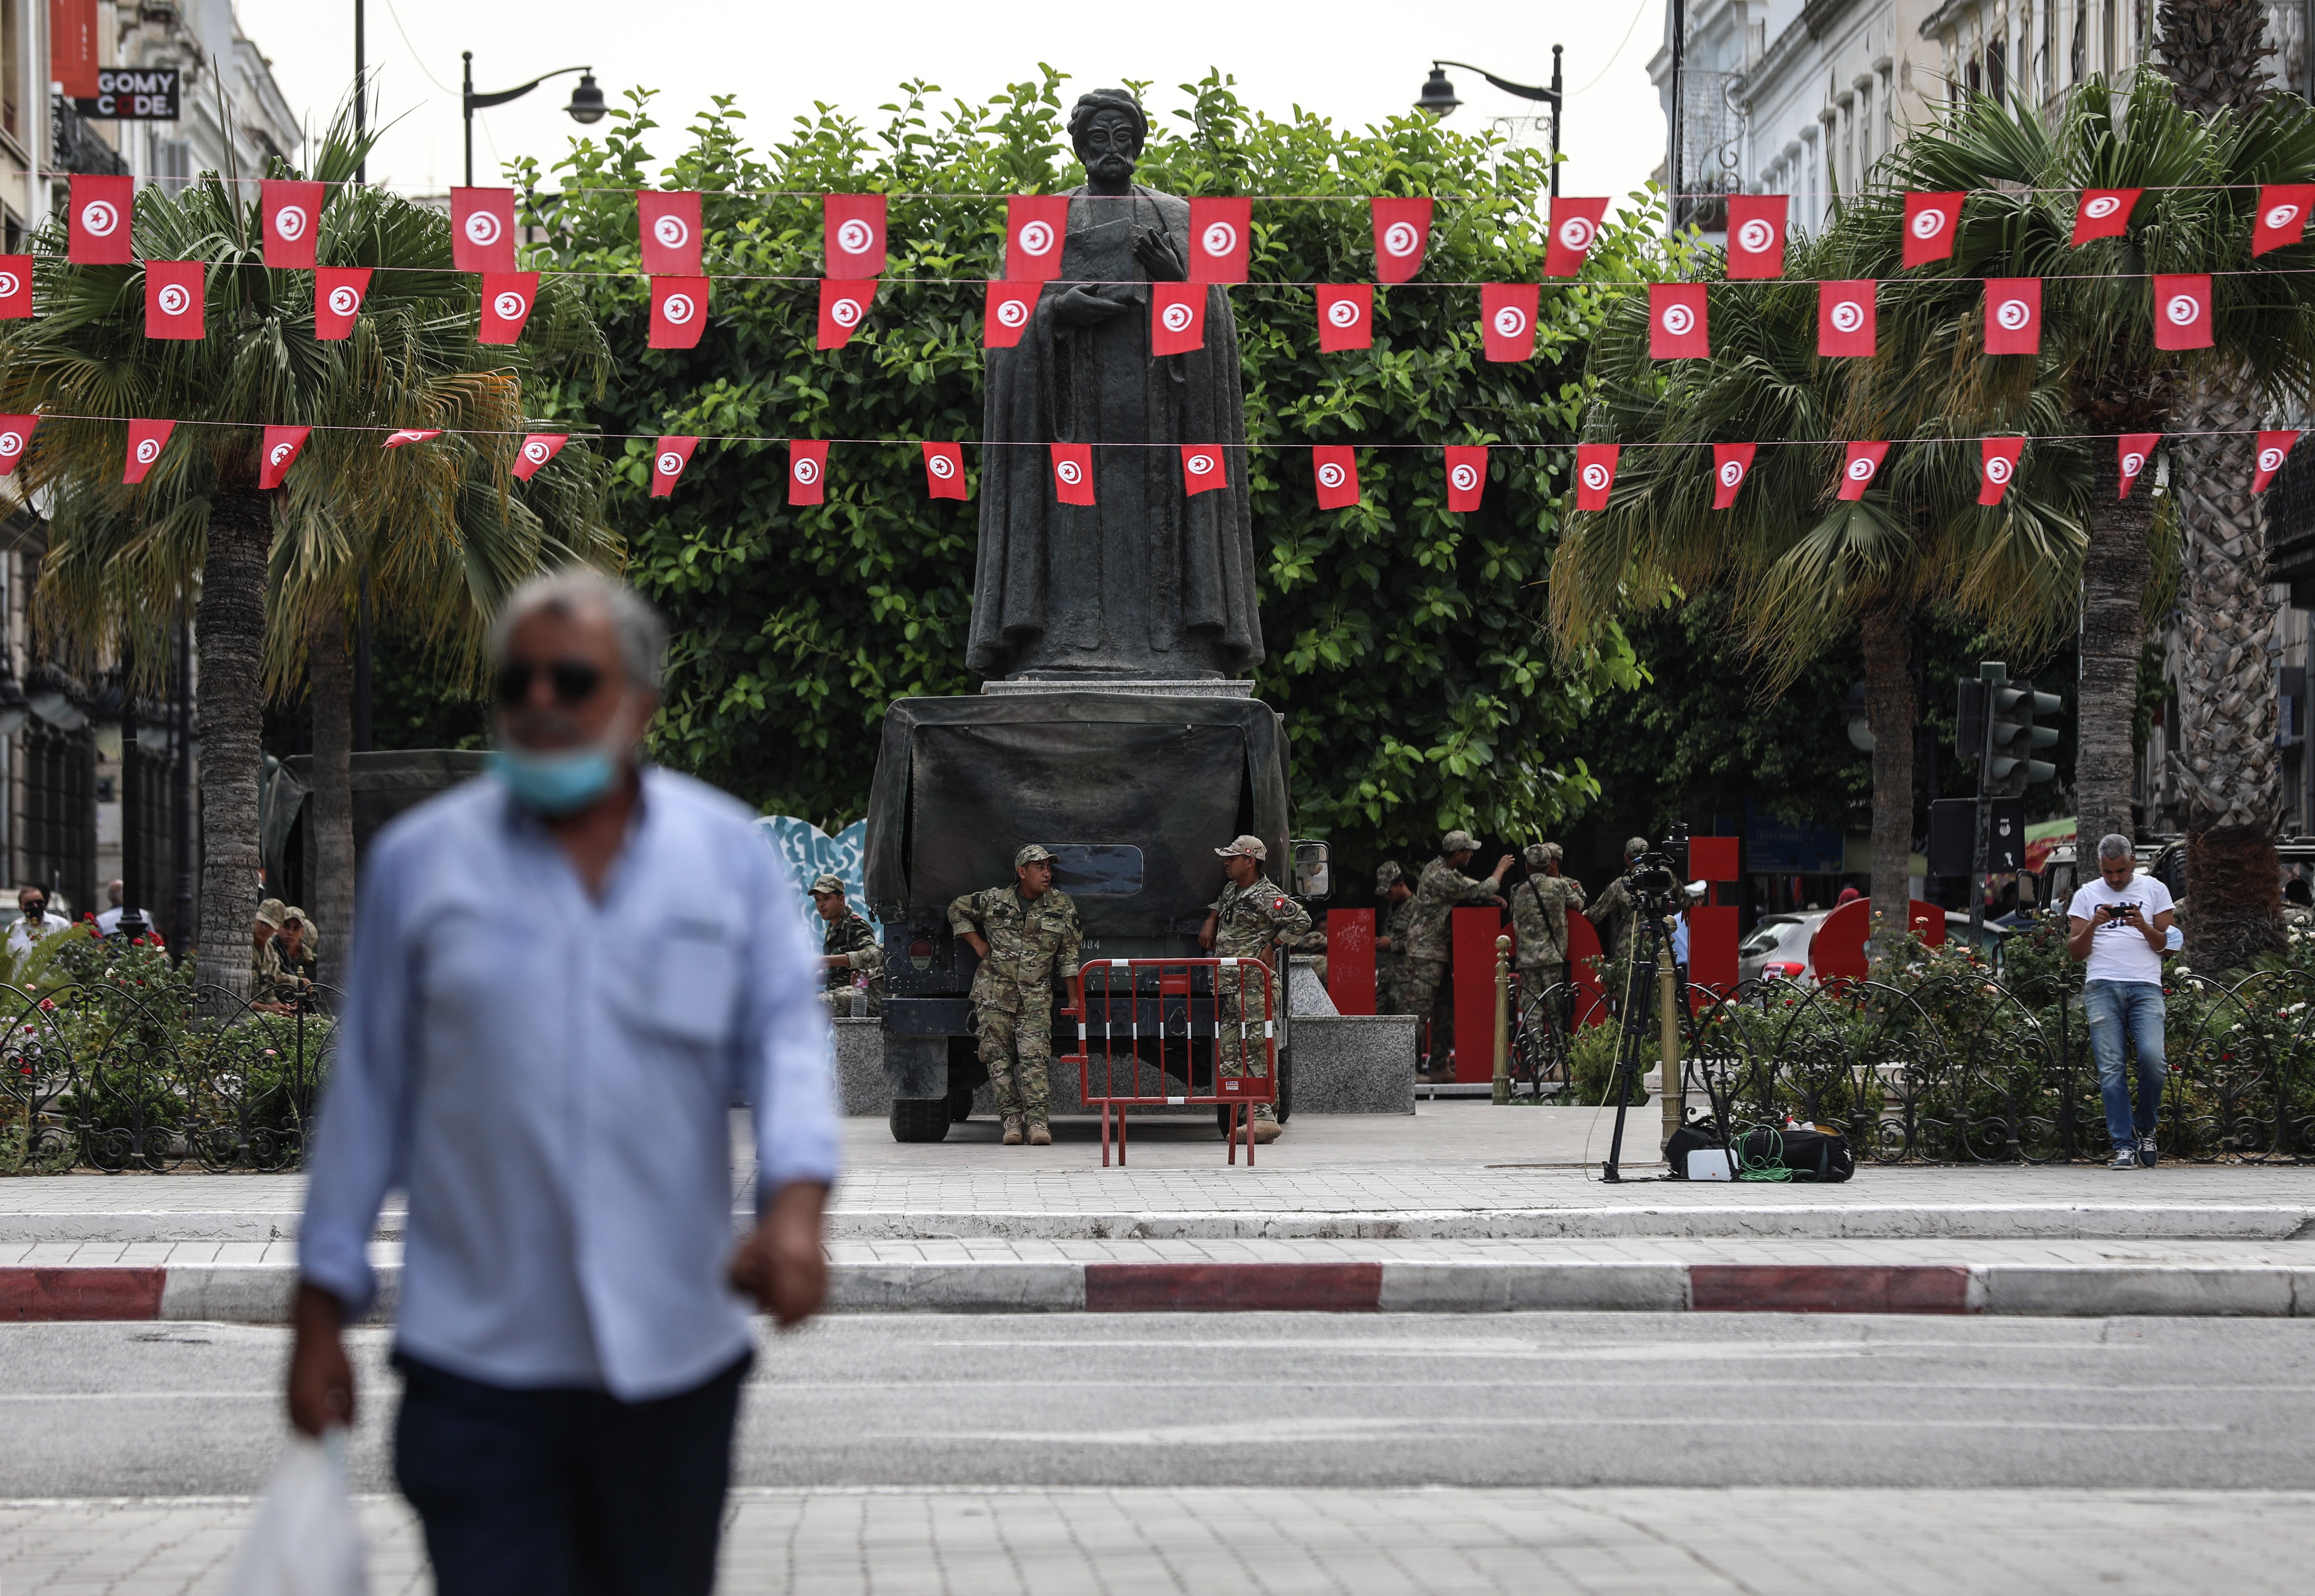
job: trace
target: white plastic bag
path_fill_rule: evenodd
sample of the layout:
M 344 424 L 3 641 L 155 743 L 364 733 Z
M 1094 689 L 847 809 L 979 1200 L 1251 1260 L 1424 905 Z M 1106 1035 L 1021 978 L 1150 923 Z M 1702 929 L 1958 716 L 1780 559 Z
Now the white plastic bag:
M 318 1441 L 295 1434 L 271 1474 L 249 1530 L 237 1554 L 225 1587 L 227 1596 L 367 1596 L 365 1549 L 350 1498 L 344 1429 L 333 1428 Z

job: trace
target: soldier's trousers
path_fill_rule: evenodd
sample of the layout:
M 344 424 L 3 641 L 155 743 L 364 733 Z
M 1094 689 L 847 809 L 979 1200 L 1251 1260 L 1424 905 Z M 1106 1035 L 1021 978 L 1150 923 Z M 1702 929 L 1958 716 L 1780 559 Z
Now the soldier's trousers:
M 1219 1071 L 1223 1077 L 1265 1075 L 1273 1067 L 1264 1032 L 1264 993 L 1259 978 L 1241 981 L 1234 971 L 1220 971 L 1220 1026 Z M 1275 1103 L 1256 1103 L 1252 1117 L 1263 1120 L 1275 1120 Z
M 1399 960 L 1378 964 L 1376 1012 L 1379 1015 L 1404 1013 L 1402 992 L 1403 985 L 1403 964 Z
M 987 1068 L 997 1110 L 1001 1117 L 1024 1116 L 1030 1122 L 1044 1122 L 1049 1117 L 1050 1093 L 1049 1072 L 1052 1053 L 1051 1018 L 1041 1010 L 1033 1015 L 1023 1016 L 992 1010 L 979 1015 L 980 1058 Z
M 1452 1004 L 1446 1004 L 1444 1015 L 1433 1015 L 1446 981 L 1448 961 L 1410 956 L 1406 963 L 1402 998 L 1405 1011 L 1432 1021 L 1432 1054 L 1442 1060 L 1452 1044 Z

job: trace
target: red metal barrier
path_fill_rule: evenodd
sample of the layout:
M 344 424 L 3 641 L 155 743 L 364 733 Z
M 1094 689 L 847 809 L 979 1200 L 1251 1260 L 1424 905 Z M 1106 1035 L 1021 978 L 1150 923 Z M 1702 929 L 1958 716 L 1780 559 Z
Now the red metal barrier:
M 1235 1164 L 1239 1135 L 1244 1130 L 1249 1167 L 1255 1158 L 1251 1122 L 1254 1105 L 1277 1100 L 1277 1056 L 1273 973 L 1264 962 L 1251 958 L 1090 960 L 1080 968 L 1083 1007 L 1078 1015 L 1082 1103 L 1102 1108 L 1103 1166 L 1110 1163 L 1110 1115 L 1115 1110 L 1117 1163 L 1126 1162 L 1126 1111 L 1131 1106 L 1218 1104 L 1229 1108 L 1228 1162 Z M 1220 1068 L 1224 1046 L 1243 1060 L 1243 1074 L 1225 1075 Z

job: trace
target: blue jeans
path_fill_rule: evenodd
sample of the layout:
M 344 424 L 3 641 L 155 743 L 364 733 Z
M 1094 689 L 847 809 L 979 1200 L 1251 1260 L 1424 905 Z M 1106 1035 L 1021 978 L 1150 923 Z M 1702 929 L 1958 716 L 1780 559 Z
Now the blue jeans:
M 2166 1073 L 2164 1038 L 2166 1008 L 2161 987 L 2156 983 L 2098 981 L 2086 983 L 2084 997 L 2090 1042 L 2113 1145 L 2118 1150 L 2132 1147 L 2156 1130 Z M 2132 1081 L 2124 1059 L 2125 1033 L 2136 1053 L 2136 1111 L 2133 1116 Z

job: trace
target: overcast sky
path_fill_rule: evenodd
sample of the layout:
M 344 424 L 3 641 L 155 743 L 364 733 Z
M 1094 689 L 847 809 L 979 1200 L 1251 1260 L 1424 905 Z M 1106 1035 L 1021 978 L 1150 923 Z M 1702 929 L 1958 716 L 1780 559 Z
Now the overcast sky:
M 1131 78 L 1152 80 L 1156 113 L 1182 102 L 1173 87 L 1216 66 L 1235 75 L 1246 103 L 1281 116 L 1298 104 L 1354 129 L 1410 106 L 1434 56 L 1470 61 L 1512 80 L 1547 84 L 1554 43 L 1566 47 L 1564 193 L 1625 195 L 1661 161 L 1664 123 L 1645 67 L 1663 35 L 1663 0 L 1616 0 L 1567 8 L 1552 21 L 1534 0 L 1434 0 L 1429 4 L 1186 0 L 1101 7 L 1031 0 L 887 0 L 812 5 L 701 0 L 368 0 L 368 51 L 384 117 L 395 121 L 369 173 L 410 191 L 438 191 L 461 179 L 460 50 L 474 51 L 478 90 L 502 90 L 560 66 L 590 64 L 613 103 L 631 85 L 658 89 L 653 115 L 664 129 L 679 129 L 715 93 L 733 93 L 763 139 L 820 100 L 873 124 L 900 81 L 927 78 L 949 93 L 978 101 L 1050 61 L 1080 90 Z M 243 29 L 267 56 L 291 105 L 318 131 L 349 86 L 353 65 L 352 0 L 236 0 Z M 475 118 L 476 180 L 496 182 L 501 161 L 527 154 L 551 166 L 577 129 L 561 111 L 573 76 Z M 1541 110 L 1457 71 L 1458 128 Z M 671 153 L 677 136 L 660 132 L 652 153 Z

